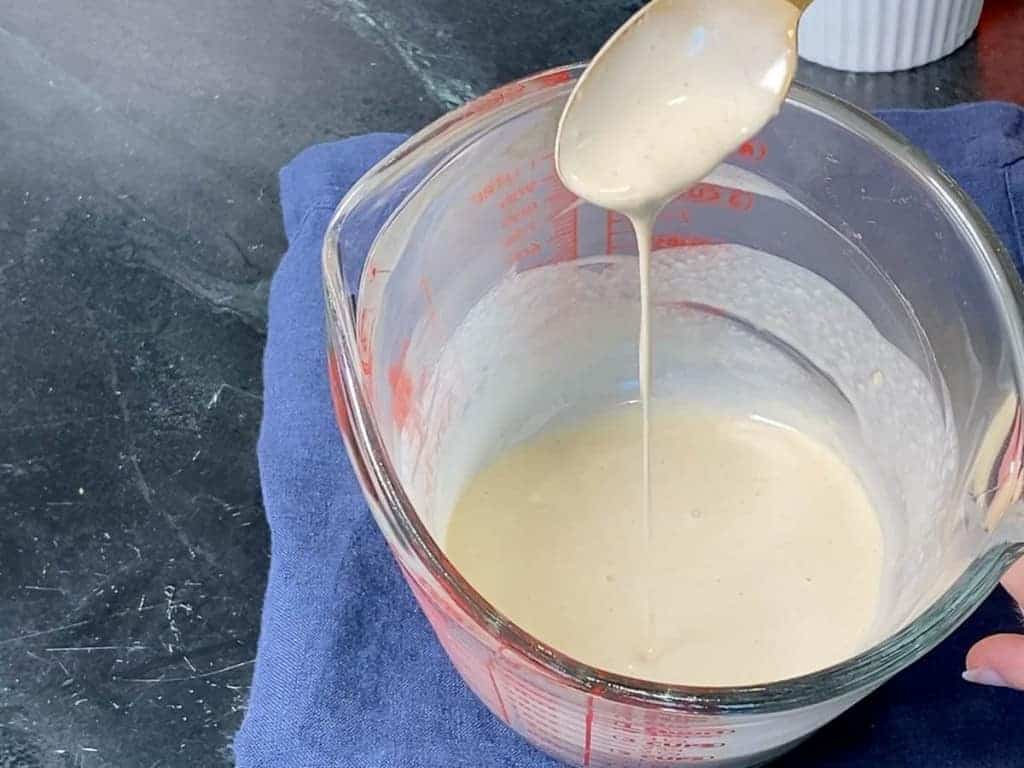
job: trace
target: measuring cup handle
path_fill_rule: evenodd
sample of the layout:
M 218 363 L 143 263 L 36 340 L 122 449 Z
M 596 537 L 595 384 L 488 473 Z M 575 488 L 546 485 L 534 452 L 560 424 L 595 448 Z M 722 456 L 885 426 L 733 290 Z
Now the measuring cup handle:
M 997 534 L 1007 542 L 1019 548 L 1018 555 L 1024 555 L 1024 439 L 1024 419 L 1019 398 L 1016 393 L 1010 393 L 994 416 L 979 447 L 975 463 L 972 492 L 975 499 L 984 510 L 985 517 L 984 526 L 986 530 Z

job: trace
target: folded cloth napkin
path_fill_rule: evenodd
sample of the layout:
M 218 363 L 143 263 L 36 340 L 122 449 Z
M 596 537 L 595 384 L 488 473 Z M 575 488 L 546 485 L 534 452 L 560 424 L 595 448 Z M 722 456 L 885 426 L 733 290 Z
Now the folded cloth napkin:
M 239 768 L 338 766 L 357 768 L 539 768 L 556 765 L 491 716 L 466 688 L 448 662 L 415 603 L 372 520 L 350 467 L 333 417 L 326 374 L 320 244 L 331 213 L 347 188 L 403 136 L 376 134 L 308 148 L 281 171 L 281 196 L 289 248 L 273 279 L 264 367 L 265 407 L 258 451 L 264 500 L 271 531 L 271 562 L 249 708 L 233 744 Z M 988 632 L 1013 628 L 1015 617 L 1005 596 L 995 595 L 958 635 L 784 760 L 785 766 L 854 766 L 905 765 L 1007 766 L 1024 754 L 1024 695 L 963 684 L 958 677 L 968 643 Z M 881 116 L 938 160 L 978 202 L 1020 264 L 1024 202 L 1024 111 L 1011 105 L 991 103 L 934 111 L 894 111 Z

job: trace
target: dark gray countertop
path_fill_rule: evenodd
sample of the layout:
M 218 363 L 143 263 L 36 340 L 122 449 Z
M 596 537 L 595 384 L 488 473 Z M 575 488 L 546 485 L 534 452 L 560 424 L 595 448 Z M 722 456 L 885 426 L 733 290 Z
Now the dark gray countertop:
M 230 763 L 230 738 L 242 718 L 253 661 L 268 549 L 254 451 L 261 406 L 260 364 L 268 280 L 284 247 L 275 172 L 307 144 L 371 130 L 415 130 L 453 105 L 523 74 L 586 57 L 639 3 L 613 0 L 523 0 L 507 4 L 470 0 L 111 0 L 105 3 L 9 0 L 0 7 L 0 511 L 0 767 L 218 765 Z M 927 706 L 931 695 L 962 696 L 966 725 L 990 745 L 962 755 L 950 740 L 947 765 L 1010 765 L 1024 698 L 1003 722 L 969 722 L 971 696 L 1011 695 L 963 689 L 957 677 L 962 650 L 985 631 L 1014 624 L 1006 598 L 995 595 L 965 630 L 925 661 L 937 682 L 929 688 L 897 681 L 802 748 L 786 765 L 874 765 L 887 754 L 897 766 L 921 748 L 890 727 L 889 712 Z M 1024 102 L 1024 9 L 1014 0 L 989 0 L 981 30 L 960 52 L 930 67 L 895 75 L 858 77 L 805 64 L 799 78 L 865 106 L 937 106 L 992 97 Z M 942 743 L 954 726 L 936 722 L 933 743 Z

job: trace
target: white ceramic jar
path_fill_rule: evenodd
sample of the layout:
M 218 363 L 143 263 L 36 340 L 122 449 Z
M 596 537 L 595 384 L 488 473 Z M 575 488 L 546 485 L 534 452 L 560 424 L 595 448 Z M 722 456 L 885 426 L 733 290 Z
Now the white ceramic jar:
M 963 45 L 977 26 L 984 0 L 815 0 L 805 13 L 799 28 L 799 54 L 805 59 L 837 69 L 866 72 L 896 71 L 918 66 L 939 59 Z

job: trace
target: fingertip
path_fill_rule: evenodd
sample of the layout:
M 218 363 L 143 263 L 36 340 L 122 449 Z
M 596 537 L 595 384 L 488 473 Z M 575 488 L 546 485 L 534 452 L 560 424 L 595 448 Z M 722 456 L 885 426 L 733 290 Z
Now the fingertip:
M 962 674 L 962 678 L 967 682 L 979 685 L 994 687 L 1011 687 L 1000 674 L 993 670 L 985 668 L 966 669 Z
M 984 639 L 971 648 L 967 655 L 964 679 L 970 682 L 987 685 L 1003 686 L 1024 690 L 1024 635 L 998 634 Z
M 1024 606 L 1024 559 L 1021 559 L 1003 576 L 1002 583 L 1004 587 L 1016 601 Z

